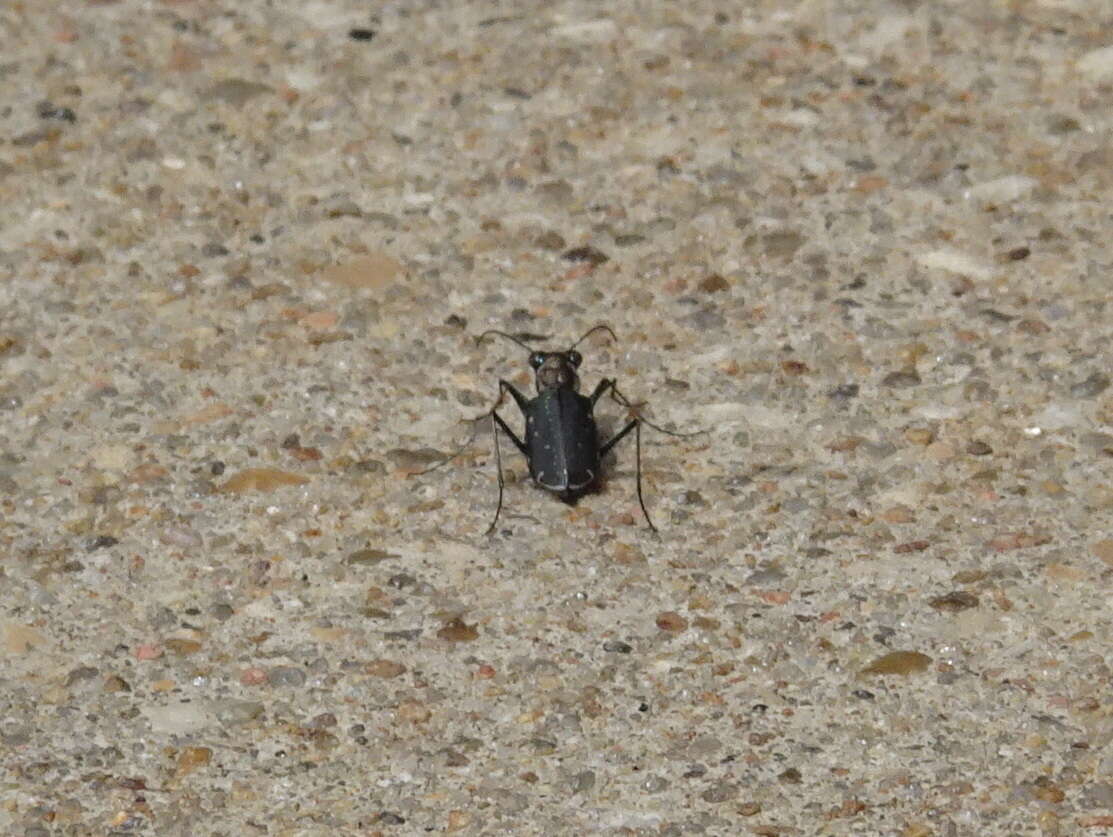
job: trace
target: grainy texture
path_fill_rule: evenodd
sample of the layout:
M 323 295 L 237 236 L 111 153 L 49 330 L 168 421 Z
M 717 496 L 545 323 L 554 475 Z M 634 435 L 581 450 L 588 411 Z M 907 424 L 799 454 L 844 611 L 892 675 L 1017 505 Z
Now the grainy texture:
M 1113 75 L 1113 12 L 1105 0 L 1002 2 L 397 2 L 98 2 L 0 4 L 0 772 L 0 832 L 6 835 L 707 834 L 924 836 L 1099 833 L 1113 821 L 1108 600 L 1113 576 L 1113 392 L 1109 385 Z M 510 344 L 472 344 L 485 327 L 550 336 L 557 347 L 602 319 L 621 337 L 585 341 L 585 385 L 609 375 L 659 423 L 711 433 L 688 440 L 645 434 L 646 495 L 663 537 L 648 535 L 633 492 L 633 445 L 620 445 L 605 489 L 570 508 L 529 487 L 515 451 L 499 532 L 483 539 L 496 496 L 487 428 L 450 465 L 420 474 L 463 443 L 505 376 L 528 385 L 524 355 Z

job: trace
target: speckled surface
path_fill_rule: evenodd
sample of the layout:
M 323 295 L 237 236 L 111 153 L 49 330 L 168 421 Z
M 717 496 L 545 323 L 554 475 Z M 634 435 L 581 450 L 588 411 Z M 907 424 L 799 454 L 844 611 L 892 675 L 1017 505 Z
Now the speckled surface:
M 1112 14 L 1107 2 L 493 3 L 362 3 L 102 2 L 0 6 L 0 720 L 0 833 L 15 835 L 619 834 L 624 835 L 1073 835 L 1113 829 L 1109 594 L 1113 577 L 1113 397 L 1109 375 L 1113 81 Z M 585 340 L 584 386 L 611 375 L 656 423 L 711 432 L 687 440 L 644 434 L 644 486 L 661 538 L 641 524 L 630 443 L 619 447 L 604 490 L 570 508 L 528 485 L 524 464 L 509 445 L 505 516 L 487 539 L 496 490 L 487 428 L 449 465 L 416 475 L 464 443 L 504 377 L 528 385 L 524 353 L 504 340 L 476 347 L 471 338 L 488 327 L 550 336 L 558 347 L 604 319 L 620 337 Z

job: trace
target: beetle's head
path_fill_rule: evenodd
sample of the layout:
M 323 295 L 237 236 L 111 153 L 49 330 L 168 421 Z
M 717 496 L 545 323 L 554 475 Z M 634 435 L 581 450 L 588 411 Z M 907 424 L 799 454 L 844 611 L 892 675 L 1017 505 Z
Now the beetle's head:
M 599 324 L 590 329 L 566 350 L 560 351 L 547 351 L 535 350 L 524 341 L 525 335 L 519 336 L 496 330 L 485 331 L 476 338 L 477 344 L 490 334 L 501 336 L 530 351 L 529 362 L 535 373 L 535 379 L 538 393 L 553 390 L 567 390 L 578 392 L 579 382 L 577 371 L 582 362 L 582 355 L 576 350 L 576 346 L 590 335 L 598 331 L 604 331 L 615 339 L 614 331 L 607 324 Z M 536 338 L 535 334 L 526 339 Z
M 542 351 L 533 351 L 530 356 L 530 365 L 535 371 L 535 380 L 538 393 L 548 390 L 564 389 L 578 392 L 579 384 L 577 370 L 582 361 L 582 356 L 574 348 L 567 351 L 546 352 Z

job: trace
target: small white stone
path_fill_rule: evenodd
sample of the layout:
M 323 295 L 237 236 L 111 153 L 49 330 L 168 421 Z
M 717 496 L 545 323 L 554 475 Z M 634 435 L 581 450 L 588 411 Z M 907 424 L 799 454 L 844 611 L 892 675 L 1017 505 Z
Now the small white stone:
M 780 123 L 793 127 L 803 128 L 817 125 L 820 121 L 820 116 L 814 111 L 807 108 L 797 108 L 780 118 Z
M 1035 179 L 1020 175 L 1011 175 L 977 184 L 964 192 L 966 199 L 985 203 L 1000 204 L 1013 201 L 1024 196 L 1034 189 L 1038 183 Z
M 141 709 L 156 735 L 183 735 L 198 732 L 206 727 L 210 721 L 209 713 L 197 702 L 181 703 L 164 706 L 148 706 Z
M 613 39 L 617 33 L 617 27 L 613 20 L 605 18 L 595 20 L 571 23 L 555 27 L 552 31 L 553 35 L 583 42 L 598 43 Z
M 981 280 L 988 279 L 992 274 L 990 267 L 967 255 L 953 250 L 941 249 L 920 254 L 915 257 L 915 261 L 924 267 L 943 270 Z
M 1076 69 L 1083 77 L 1093 82 L 1113 81 L 1113 45 L 1093 50 L 1082 56 L 1076 63 Z
M 1035 423 L 1035 432 L 1026 434 L 1035 436 L 1039 435 L 1045 430 L 1058 430 L 1078 426 L 1083 423 L 1082 411 L 1072 405 L 1052 403 L 1046 406 L 1031 418 Z
M 100 469 L 112 471 L 121 471 L 128 467 L 132 459 L 132 452 L 130 446 L 121 444 L 105 444 L 92 449 L 91 454 L 94 465 Z

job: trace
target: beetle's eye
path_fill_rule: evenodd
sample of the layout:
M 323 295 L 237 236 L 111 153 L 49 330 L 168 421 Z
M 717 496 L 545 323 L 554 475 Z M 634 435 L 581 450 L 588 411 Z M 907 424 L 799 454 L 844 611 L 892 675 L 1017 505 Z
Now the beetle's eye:
M 578 351 L 572 350 L 567 353 L 568 362 L 574 367 L 578 368 L 582 361 L 582 356 Z
M 532 368 L 536 369 L 540 369 L 544 362 L 544 354 L 540 352 L 533 352 L 530 356 L 529 362 Z

